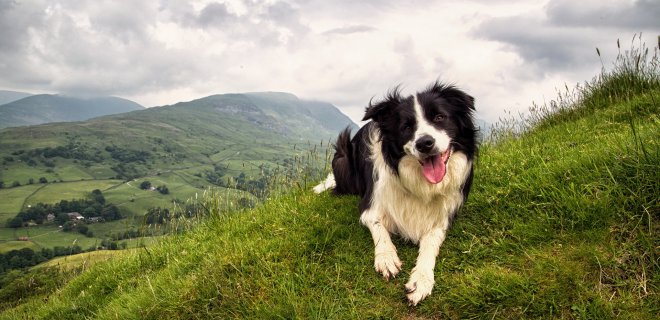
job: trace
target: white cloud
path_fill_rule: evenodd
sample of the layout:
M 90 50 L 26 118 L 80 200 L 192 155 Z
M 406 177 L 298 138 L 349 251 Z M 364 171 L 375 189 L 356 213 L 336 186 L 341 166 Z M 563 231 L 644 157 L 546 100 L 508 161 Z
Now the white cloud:
M 302 97 L 323 100 L 336 104 L 357 121 L 370 98 L 380 96 L 400 83 L 406 94 L 421 89 L 437 79 L 454 83 L 476 97 L 480 115 L 494 122 L 507 109 L 515 112 L 526 109 L 532 102 L 553 99 L 555 88 L 589 79 L 601 67 L 594 47 L 599 46 L 606 57 L 614 58 L 615 39 L 630 40 L 634 33 L 658 30 L 658 5 L 650 1 L 581 2 L 580 6 L 565 0 L 517 1 L 324 1 L 320 0 L 214 1 L 189 1 L 163 0 L 159 2 L 75 1 L 35 1 L 0 3 L 0 88 L 29 91 L 110 94 L 129 98 L 148 106 L 170 104 L 216 93 L 272 90 L 290 92 Z M 611 19 L 620 12 L 621 19 Z

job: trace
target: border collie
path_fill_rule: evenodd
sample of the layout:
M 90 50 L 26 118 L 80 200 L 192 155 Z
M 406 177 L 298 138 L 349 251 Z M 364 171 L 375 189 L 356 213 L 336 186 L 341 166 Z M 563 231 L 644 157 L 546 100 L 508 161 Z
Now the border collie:
M 473 164 L 477 151 L 476 130 L 473 123 L 474 99 L 456 87 L 436 82 L 423 91 L 411 96 L 402 97 L 398 88 L 391 91 L 384 100 L 376 103 L 370 102 L 362 121 L 371 120 L 357 132 L 351 140 L 348 128 L 338 135 L 332 166 L 333 171 L 326 180 L 313 189 L 318 193 L 334 188 L 334 194 L 346 194 L 359 195 L 360 222 L 370 230 L 375 247 L 375 269 L 387 280 L 396 276 L 401 270 L 402 264 L 389 234 L 394 234 L 419 245 L 419 254 L 415 265 L 405 286 L 405 290 L 409 304 L 416 305 L 431 293 L 434 283 L 434 269 L 437 256 L 454 216 L 467 198 L 473 178 Z

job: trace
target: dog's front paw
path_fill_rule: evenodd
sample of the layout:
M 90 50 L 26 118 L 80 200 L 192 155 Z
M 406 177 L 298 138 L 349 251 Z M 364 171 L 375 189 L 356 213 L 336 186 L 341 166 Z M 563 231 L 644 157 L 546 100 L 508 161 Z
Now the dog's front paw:
M 399 272 L 401 270 L 402 264 L 396 252 L 396 249 L 392 249 L 390 250 L 376 252 L 374 265 L 376 272 L 382 274 L 385 279 L 388 280 L 395 277 Z
M 409 280 L 405 285 L 405 291 L 410 305 L 415 306 L 421 301 L 431 294 L 433 288 L 434 282 L 434 278 L 433 271 L 422 271 L 414 269 Z

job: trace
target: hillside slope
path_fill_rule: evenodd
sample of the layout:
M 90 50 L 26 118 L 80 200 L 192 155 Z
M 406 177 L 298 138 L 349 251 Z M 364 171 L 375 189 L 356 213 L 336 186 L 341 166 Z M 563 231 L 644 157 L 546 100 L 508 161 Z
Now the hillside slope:
M 171 208 L 173 202 L 181 204 L 212 186 L 229 188 L 226 193 L 231 194 L 244 205 L 249 205 L 259 197 L 265 197 L 264 190 L 273 171 L 285 171 L 298 161 L 306 148 L 326 144 L 342 128 L 355 125 L 332 104 L 302 100 L 291 94 L 268 92 L 258 93 L 216 95 L 178 104 L 95 118 L 87 121 L 57 123 L 0 129 L 0 199 L 4 200 L 0 205 L 0 250 L 33 244 L 39 247 L 76 244 L 86 248 L 95 246 L 103 240 L 131 229 L 143 229 L 143 216 L 151 208 Z M 59 232 L 57 225 L 12 229 L 6 228 L 4 222 L 15 217 L 20 211 L 40 203 L 50 203 L 86 197 L 93 189 L 100 189 L 108 202 L 117 205 L 124 219 L 118 222 L 89 225 L 95 236 L 77 239 L 75 234 Z M 167 194 L 140 189 L 140 184 L 145 181 L 168 188 Z M 17 240 L 22 237 L 29 237 L 31 242 Z M 231 207 L 237 202 L 227 200 Z
M 217 95 L 173 105 L 102 117 L 80 122 L 55 123 L 0 130 L 0 154 L 4 160 L 0 177 L 8 186 L 13 180 L 25 185 L 29 177 L 36 179 L 44 175 L 49 181 L 87 179 L 132 178 L 164 171 L 205 165 L 210 166 L 221 162 L 246 160 L 275 162 L 294 155 L 290 151 L 296 144 L 309 142 L 318 143 L 333 138 L 340 127 L 356 126 L 333 105 L 310 101 L 299 100 L 293 95 L 281 93 L 253 93 Z M 67 175 L 71 166 L 86 174 L 81 177 Z M 31 165 L 26 165 L 31 158 Z
M 388 283 L 372 270 L 373 245 L 368 231 L 359 225 L 355 198 L 312 195 L 307 184 L 254 210 L 224 214 L 216 210 L 222 195 L 210 194 L 202 201 L 212 215 L 189 232 L 167 238 L 159 245 L 96 265 L 46 297 L 39 296 L 1 314 L 8 319 L 50 318 L 73 319 L 250 318 L 518 318 L 653 319 L 660 310 L 660 203 L 660 167 L 659 120 L 660 83 L 656 81 L 645 87 L 603 94 L 604 98 L 580 107 L 542 119 L 533 130 L 482 147 L 470 198 L 450 230 L 436 265 L 436 283 L 433 294 L 416 308 L 407 307 L 402 289 L 416 257 L 417 247 L 400 241 L 396 242 L 404 267 L 403 274 Z
M 0 105 L 0 128 L 33 125 L 55 122 L 76 121 L 81 121 L 101 116 L 139 110 L 145 108 L 132 101 L 115 97 L 81 98 L 47 94 L 40 94 L 26 97 L 15 101 Z

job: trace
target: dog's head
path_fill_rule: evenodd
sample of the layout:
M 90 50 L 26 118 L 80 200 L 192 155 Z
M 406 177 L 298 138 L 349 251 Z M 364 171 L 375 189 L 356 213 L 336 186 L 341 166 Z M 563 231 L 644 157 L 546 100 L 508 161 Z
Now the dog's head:
M 462 91 L 452 86 L 436 82 L 425 90 L 409 97 L 402 97 L 398 88 L 391 91 L 384 100 L 374 104 L 370 103 L 366 110 L 363 121 L 370 120 L 374 121 L 380 130 L 382 145 L 382 152 L 386 163 L 397 173 L 400 160 L 405 156 L 414 157 L 420 164 L 424 176 L 429 183 L 435 184 L 441 182 L 447 171 L 447 163 L 453 152 L 460 151 L 466 154 L 468 159 L 472 159 L 476 150 L 476 131 L 471 117 L 474 110 L 474 99 Z

